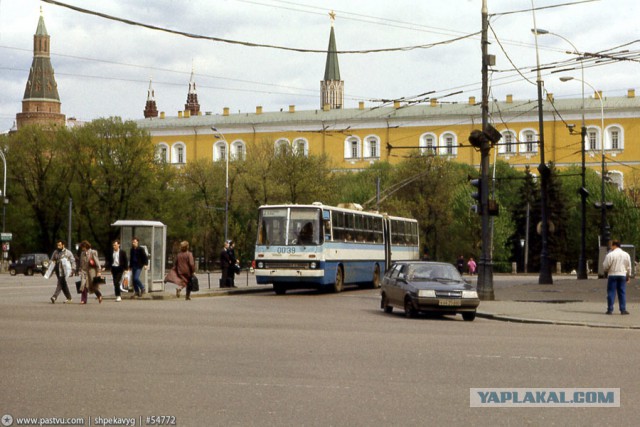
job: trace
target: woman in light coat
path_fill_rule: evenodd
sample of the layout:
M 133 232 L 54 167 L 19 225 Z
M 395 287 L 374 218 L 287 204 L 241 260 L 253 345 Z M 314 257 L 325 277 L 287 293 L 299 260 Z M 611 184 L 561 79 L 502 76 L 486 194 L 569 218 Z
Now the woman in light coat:
M 81 304 L 87 304 L 88 294 L 89 293 L 95 294 L 100 304 L 103 298 L 99 288 L 99 284 L 94 282 L 95 277 L 101 277 L 101 266 L 98 257 L 98 251 L 91 249 L 91 245 L 88 241 L 84 240 L 80 245 L 81 252 L 80 257 L 79 270 L 81 281 Z

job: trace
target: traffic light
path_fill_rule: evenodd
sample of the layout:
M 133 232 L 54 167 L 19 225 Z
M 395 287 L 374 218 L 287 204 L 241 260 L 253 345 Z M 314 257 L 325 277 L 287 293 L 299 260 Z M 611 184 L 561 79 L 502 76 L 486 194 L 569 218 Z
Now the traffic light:
M 469 183 L 478 190 L 471 193 L 471 198 L 475 200 L 476 204 L 471 206 L 471 210 L 478 214 L 482 214 L 482 205 L 481 201 L 482 197 L 482 180 L 479 178 L 473 178 L 469 177 Z
M 472 146 L 479 149 L 483 148 L 483 146 L 489 147 L 496 143 L 502 138 L 502 134 L 490 124 L 487 124 L 484 131 L 479 130 L 475 130 L 471 131 L 468 139 Z

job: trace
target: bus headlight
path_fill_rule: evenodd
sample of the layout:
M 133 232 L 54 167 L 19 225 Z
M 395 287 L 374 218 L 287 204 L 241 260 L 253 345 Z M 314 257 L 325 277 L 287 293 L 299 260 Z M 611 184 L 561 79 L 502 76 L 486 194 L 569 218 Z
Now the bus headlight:
M 260 260 L 257 264 L 257 268 L 261 269 L 264 268 L 264 263 L 261 261 Z
M 317 263 L 315 262 L 311 262 L 310 265 L 310 269 L 316 269 L 317 267 Z

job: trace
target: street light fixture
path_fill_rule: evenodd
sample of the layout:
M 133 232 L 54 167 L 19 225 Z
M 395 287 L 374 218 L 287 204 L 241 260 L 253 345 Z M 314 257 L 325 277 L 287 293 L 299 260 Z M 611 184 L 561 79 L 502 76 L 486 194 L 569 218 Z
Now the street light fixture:
M 224 233 L 224 241 L 228 240 L 228 220 L 229 198 L 229 148 L 226 139 L 222 133 L 218 131 L 216 127 L 210 127 L 214 133 L 214 137 L 221 140 L 225 145 L 225 152 L 224 150 L 225 158 L 225 204 Z
M 577 280 L 584 280 L 588 278 L 588 274 L 586 262 L 586 206 L 588 194 L 586 187 L 585 144 L 586 135 L 585 112 L 585 95 L 584 68 L 583 57 L 580 57 L 582 90 L 581 119 L 582 117 L 581 132 L 581 187 L 579 191 L 581 198 L 581 237 L 580 254 L 578 263 L 577 276 Z M 553 35 L 567 42 L 575 51 L 570 53 L 578 55 L 579 51 L 576 47 L 570 40 L 559 34 L 551 32 L 544 29 L 539 28 L 530 30 L 537 35 Z
M 591 84 L 583 80 L 568 76 L 566 77 L 560 77 L 560 81 L 565 82 L 572 80 L 578 80 L 592 89 L 597 96 L 600 102 L 601 112 L 601 139 L 600 143 L 601 147 L 601 202 L 600 206 L 601 212 L 601 233 L 600 246 L 607 246 L 610 239 L 609 232 L 609 226 L 607 222 L 607 213 L 606 215 L 607 204 L 605 198 L 605 180 L 606 176 L 605 163 L 605 146 L 604 109 L 604 105 L 601 93 L 596 90 Z

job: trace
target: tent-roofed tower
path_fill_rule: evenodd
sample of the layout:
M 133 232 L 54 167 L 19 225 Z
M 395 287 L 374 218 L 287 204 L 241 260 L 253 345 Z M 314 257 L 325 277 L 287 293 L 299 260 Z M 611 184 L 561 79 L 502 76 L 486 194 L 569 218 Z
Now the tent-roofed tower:
M 61 104 L 58 92 L 53 69 L 50 59 L 50 37 L 47 33 L 41 7 L 41 12 L 36 32 L 34 36 L 33 59 L 22 102 L 22 112 L 16 115 L 17 128 L 30 124 L 60 126 L 65 126 L 65 115 L 61 114 Z
M 187 99 L 185 106 L 185 112 L 190 110 L 190 115 L 195 116 L 199 114 L 200 110 L 200 106 L 197 95 L 196 86 L 194 79 L 194 72 L 192 68 Z
M 152 80 L 150 79 L 146 104 L 145 103 L 144 116 L 146 118 L 153 118 L 158 116 L 158 111 L 155 99 L 154 91 L 152 87 Z
M 321 108 L 327 106 L 331 109 L 339 109 L 343 108 L 344 102 L 344 82 L 340 78 L 340 74 L 337 50 L 335 38 L 334 27 L 335 14 L 333 11 L 329 14 L 331 19 L 331 29 L 325 69 L 324 79 L 321 83 Z

